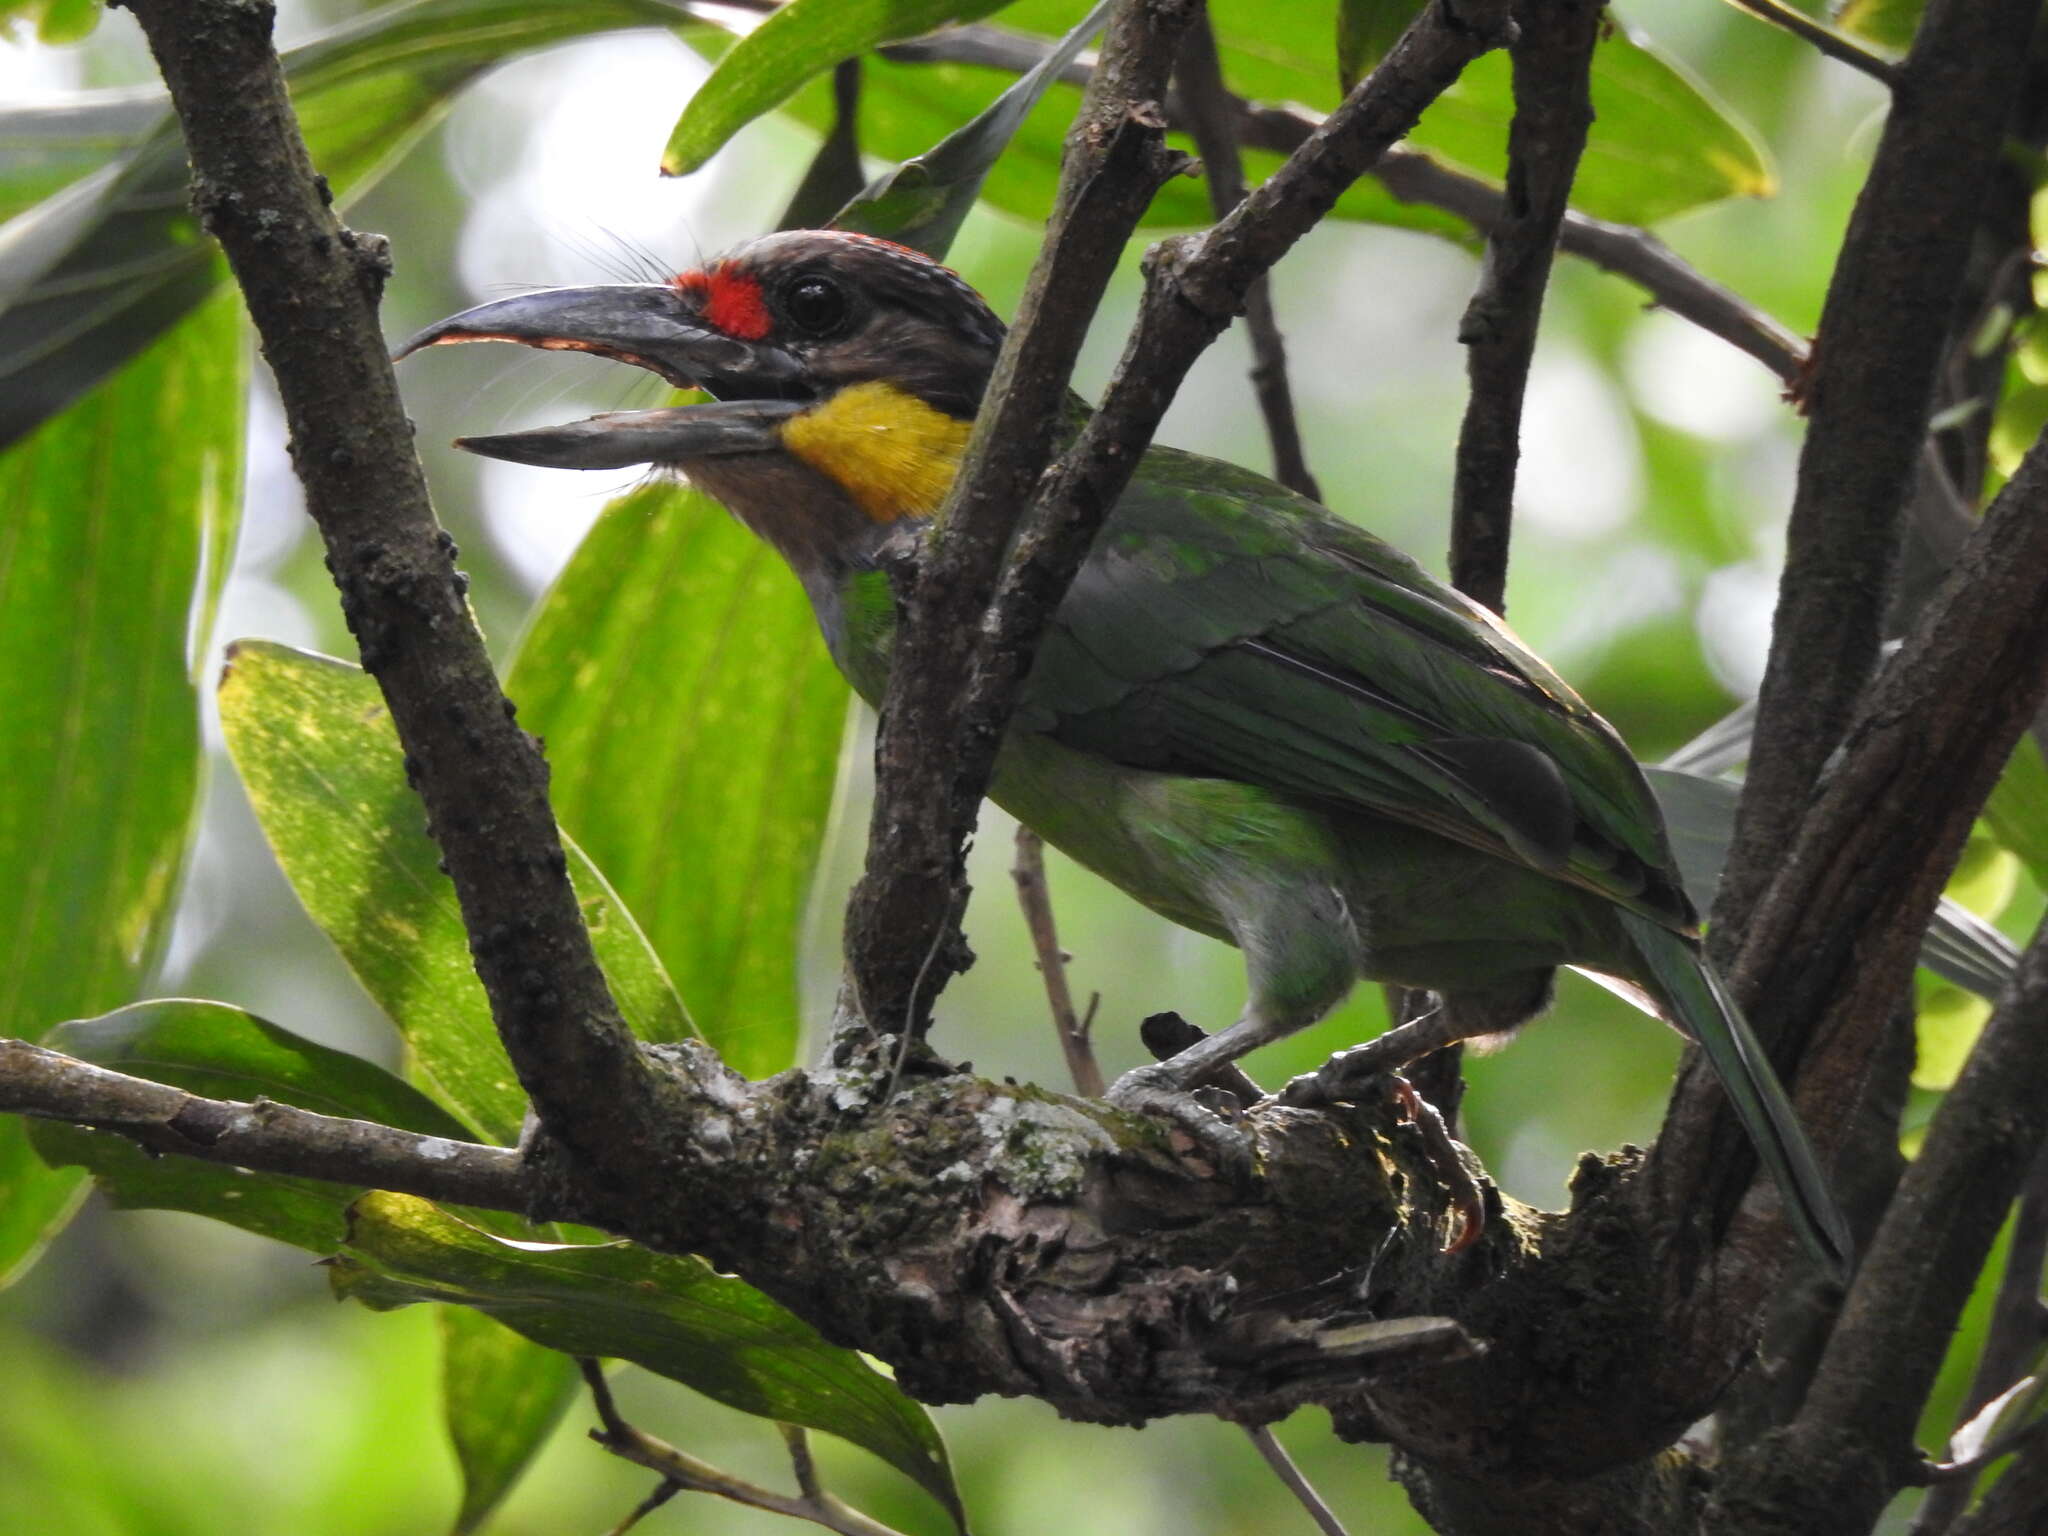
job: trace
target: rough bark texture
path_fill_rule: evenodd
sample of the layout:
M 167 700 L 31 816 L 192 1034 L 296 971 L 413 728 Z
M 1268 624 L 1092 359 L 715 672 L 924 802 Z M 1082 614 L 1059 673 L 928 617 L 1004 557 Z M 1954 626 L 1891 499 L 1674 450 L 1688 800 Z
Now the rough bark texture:
M 1453 485 L 1450 572 L 1455 587 L 1497 613 L 1503 613 L 1524 394 L 1551 267 L 1576 169 L 1593 119 L 1589 71 L 1605 12 L 1603 0 L 1542 0 L 1516 7 L 1519 34 L 1510 49 L 1516 106 L 1509 137 L 1509 163 L 1502 218 L 1490 230 L 1479 283 L 1460 324 L 1472 385 L 1459 437 Z

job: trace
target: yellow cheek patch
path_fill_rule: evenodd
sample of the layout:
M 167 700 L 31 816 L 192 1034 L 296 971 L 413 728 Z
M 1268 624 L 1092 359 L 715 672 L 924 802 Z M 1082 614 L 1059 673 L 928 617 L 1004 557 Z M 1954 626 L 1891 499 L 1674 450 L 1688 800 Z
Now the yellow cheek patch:
M 936 512 L 952 481 L 969 436 L 971 423 L 954 418 L 888 383 L 873 381 L 847 387 L 820 406 L 790 419 L 782 428 L 782 441 L 788 450 L 841 486 L 873 521 L 887 523 L 906 516 L 927 517 Z

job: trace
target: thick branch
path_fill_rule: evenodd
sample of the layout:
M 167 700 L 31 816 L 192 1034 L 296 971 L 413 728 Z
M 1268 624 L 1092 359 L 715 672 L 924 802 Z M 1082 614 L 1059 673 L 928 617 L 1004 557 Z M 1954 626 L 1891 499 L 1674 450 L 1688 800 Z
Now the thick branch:
M 364 664 L 383 689 L 459 898 L 477 971 L 510 1054 L 547 1127 L 568 1146 L 608 1167 L 630 1162 L 652 1116 L 652 1088 L 589 946 L 546 795 L 546 769 L 536 743 L 515 725 L 467 608 L 452 541 L 437 526 L 375 313 L 389 258 L 382 239 L 358 236 L 337 223 L 297 128 L 271 42 L 272 6 L 247 0 L 133 0 L 185 130 L 198 215 L 228 255 L 276 377 L 299 473 Z
M 2039 931 L 1958 1081 L 1938 1109 L 1921 1153 L 1902 1178 L 1830 1340 L 1803 1410 L 1790 1432 L 1745 1456 L 1723 1494 L 1721 1529 L 1751 1536 L 1862 1536 L 1918 1463 L 1913 1432 L 1964 1303 L 2016 1192 L 2048 1134 L 2048 924 Z
M 1307 1402 L 1344 1403 L 1366 1382 L 1473 1359 L 1475 1336 L 1451 1319 L 1416 1315 L 1421 1298 L 1452 1295 L 1451 1266 L 1510 1276 L 1542 1223 L 1534 1212 L 1497 1210 L 1483 1250 L 1451 1257 L 1436 1250 L 1445 1213 L 1421 1135 L 1387 1103 L 1313 1114 L 1267 1106 L 1246 1121 L 1260 1145 L 1255 1169 L 1226 1177 L 1179 1138 L 1105 1106 L 961 1075 L 916 1081 L 885 1104 L 886 1072 L 797 1074 L 749 1085 L 695 1043 L 666 1049 L 686 1104 L 668 1139 L 620 1181 L 545 1178 L 522 1155 L 269 1104 L 213 1101 L 12 1040 L 0 1042 L 0 1108 L 110 1130 L 161 1153 L 601 1226 L 665 1251 L 700 1253 L 740 1273 L 825 1330 L 891 1361 L 907 1387 L 933 1401 L 966 1401 L 986 1391 L 1039 1396 L 1072 1416 L 1126 1424 L 1173 1412 L 1217 1412 L 1257 1424 Z M 1513 1285 L 1495 1285 L 1491 1305 L 1502 1306 Z
M 1900 514 L 1911 486 L 1969 252 L 1971 232 L 2023 70 L 2038 6 L 2031 0 L 1932 0 L 1901 72 L 1883 138 L 1854 213 L 1824 308 L 1805 396 L 1812 423 L 1802 452 L 1769 663 L 1760 691 L 1755 743 L 1717 908 L 1717 954 L 1725 956 L 1792 839 L 1825 759 L 1836 749 L 1876 662 L 1900 537 Z
M 1524 395 L 1550 270 L 1575 173 L 1593 118 L 1589 74 L 1593 50 L 1603 24 L 1604 0 L 1527 0 L 1515 8 L 1520 31 L 1511 49 L 1515 111 L 1511 126 L 1504 216 L 1490 231 L 1478 286 L 1462 319 L 1458 339 L 1466 345 L 1472 386 L 1458 441 L 1451 514 L 1450 575 L 1456 588 L 1499 614 L 1505 611 L 1505 587 Z
M 524 1213 L 533 1199 L 533 1184 L 517 1151 L 412 1133 L 373 1123 L 318 1114 L 266 1099 L 244 1102 L 207 1099 L 167 1085 L 105 1069 L 20 1040 L 0 1039 L 0 1112 L 26 1114 L 118 1133 L 154 1152 L 367 1188 L 390 1190 L 436 1200 Z
M 1804 1117 L 1825 1152 L 1870 1087 L 1873 1054 L 1883 1049 L 1883 1023 L 1912 976 L 1918 942 L 1975 816 L 2015 744 L 2048 695 L 2048 443 L 2036 442 L 1873 687 L 1833 771 L 1756 913 L 1730 979 L 1760 1029 L 1782 1036 L 1798 1024 L 1814 1024 L 1799 1083 Z M 1754 1164 L 1703 1071 L 1693 1062 L 1684 1074 L 1650 1167 L 1664 1225 L 1723 1224 L 1748 1182 Z M 1949 1197 L 1962 1205 L 1980 1199 L 1979 1191 L 1957 1186 Z M 1735 1293 L 1721 1299 L 1738 1314 L 1748 1302 Z
M 977 648 L 977 636 L 1020 506 L 1026 505 L 1067 418 L 1068 382 L 1085 330 L 1131 231 L 1159 185 L 1181 162 L 1166 148 L 1159 110 L 1174 46 L 1197 0 L 1125 0 L 1112 17 L 1081 114 L 1069 136 L 1059 193 L 1044 245 L 995 370 L 963 464 L 949 495 L 898 637 L 876 748 L 877 783 L 866 869 L 848 908 L 847 953 L 862 1015 L 872 1030 L 922 1029 L 931 997 L 967 960 L 957 925 L 965 894 L 963 850 L 994 762 L 1002 720 L 963 720 L 962 705 Z
M 2048 1152 L 2038 1153 L 2021 1192 L 1998 1294 L 1969 1389 L 1957 1411 L 1957 1424 L 1963 1424 L 2032 1369 L 2041 1345 L 2048 1336 L 2048 1317 L 2041 1300 L 2044 1269 L 2048 1269 Z M 1968 1507 L 1977 1478 L 1962 1475 L 1931 1487 L 1908 1536 L 1942 1536 Z
M 1196 143 L 1214 216 L 1223 218 L 1244 199 L 1246 188 L 1237 135 L 1238 102 L 1225 88 L 1212 25 L 1205 11 L 1187 32 L 1176 67 L 1177 103 Z M 1322 495 L 1306 463 L 1287 373 L 1285 349 L 1273 305 L 1269 278 L 1262 274 L 1246 292 L 1244 317 L 1253 356 L 1251 379 L 1272 448 L 1275 480 L 1300 494 L 1319 501 Z

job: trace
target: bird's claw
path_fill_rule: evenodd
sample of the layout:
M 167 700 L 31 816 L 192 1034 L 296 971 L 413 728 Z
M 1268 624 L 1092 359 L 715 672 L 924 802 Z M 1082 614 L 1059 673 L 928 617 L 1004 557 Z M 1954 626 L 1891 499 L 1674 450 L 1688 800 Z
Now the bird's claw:
M 1342 1102 L 1357 1102 L 1368 1096 L 1368 1086 L 1376 1079 L 1389 1079 L 1400 1063 L 1386 1061 L 1385 1053 L 1373 1050 L 1379 1041 L 1335 1053 L 1320 1067 L 1292 1078 L 1274 1096 L 1278 1103 L 1293 1108 L 1321 1108 Z
M 1193 1144 L 1193 1148 L 1224 1174 L 1241 1179 L 1253 1174 L 1256 1164 L 1256 1142 L 1250 1132 L 1212 1104 L 1212 1100 L 1234 1107 L 1230 1095 L 1186 1089 L 1166 1066 L 1154 1064 L 1129 1070 L 1112 1084 L 1104 1098 L 1117 1109 L 1164 1119 Z

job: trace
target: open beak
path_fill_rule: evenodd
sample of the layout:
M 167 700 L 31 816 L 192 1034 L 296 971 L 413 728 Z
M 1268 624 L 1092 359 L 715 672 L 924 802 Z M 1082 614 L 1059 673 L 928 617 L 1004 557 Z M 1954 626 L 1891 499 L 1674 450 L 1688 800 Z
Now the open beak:
M 430 326 L 406 342 L 395 355 L 399 360 L 429 346 L 478 341 L 505 341 L 545 349 L 589 352 L 647 369 L 680 388 L 700 388 L 717 397 L 711 404 L 601 415 L 568 425 L 488 437 L 459 439 L 456 445 L 483 455 L 549 467 L 607 469 L 643 463 L 686 463 L 693 459 L 773 450 L 779 424 L 811 403 L 803 363 L 783 348 L 730 336 L 702 325 L 682 293 L 666 285 L 604 285 L 544 290 L 477 306 Z

